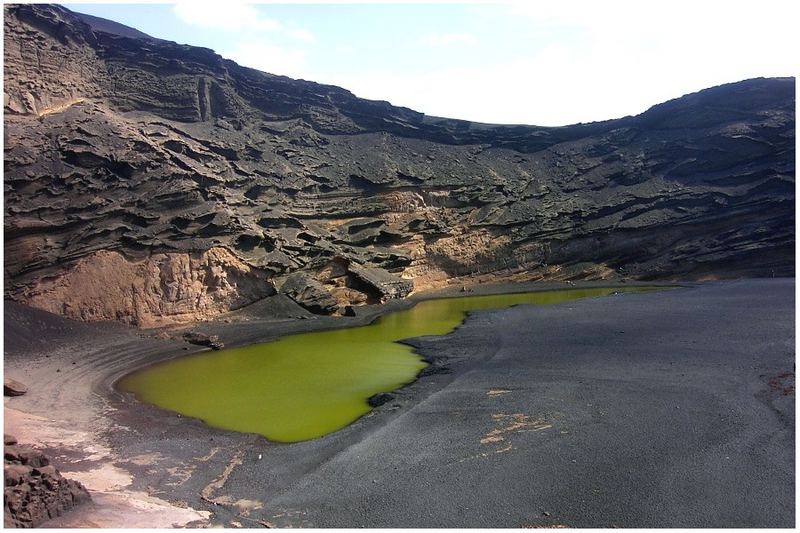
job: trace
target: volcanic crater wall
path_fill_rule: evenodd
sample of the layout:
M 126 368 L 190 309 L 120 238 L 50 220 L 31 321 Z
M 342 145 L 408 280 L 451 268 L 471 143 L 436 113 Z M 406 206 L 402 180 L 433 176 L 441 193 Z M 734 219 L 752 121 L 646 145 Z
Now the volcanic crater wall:
M 432 117 L 382 102 L 359 99 L 344 89 L 276 76 L 242 67 L 207 50 L 112 30 L 55 5 L 12 5 L 4 7 L 5 233 L 5 297 L 77 318 L 122 320 L 146 326 L 208 318 L 274 293 L 277 288 L 317 312 L 342 313 L 348 306 L 403 296 L 414 290 L 491 280 L 650 279 L 794 275 L 795 80 L 791 78 L 749 80 L 717 87 L 660 104 L 635 117 L 555 128 L 489 125 Z

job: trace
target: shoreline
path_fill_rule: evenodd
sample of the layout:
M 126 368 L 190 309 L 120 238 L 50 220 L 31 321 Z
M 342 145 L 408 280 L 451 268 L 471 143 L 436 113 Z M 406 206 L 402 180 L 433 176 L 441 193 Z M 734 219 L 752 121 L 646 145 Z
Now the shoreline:
M 692 286 L 697 282 L 672 283 L 668 282 L 655 283 L 637 282 L 620 283 L 596 282 L 567 283 L 563 282 L 532 282 L 514 283 L 505 282 L 472 287 L 464 291 L 455 287 L 442 288 L 415 294 L 405 299 L 391 300 L 387 303 L 358 307 L 354 317 L 315 315 L 307 319 L 290 322 L 286 331 L 244 341 L 235 338 L 231 343 L 226 341 L 223 349 L 244 347 L 272 342 L 284 337 L 309 333 L 367 326 L 384 316 L 412 308 L 421 302 L 437 299 L 536 292 L 565 291 L 593 288 L 628 288 L 635 287 L 682 288 Z M 184 352 L 161 357 L 143 359 L 126 368 L 104 377 L 106 392 L 120 404 L 133 409 L 138 403 L 157 410 L 167 417 L 177 416 L 192 419 L 211 429 L 242 434 L 235 431 L 213 426 L 201 419 L 180 414 L 139 399 L 132 393 L 118 390 L 117 383 L 123 378 L 137 371 L 179 358 L 213 351 L 209 348 L 190 345 L 183 348 Z M 440 358 L 420 352 L 414 338 L 395 341 L 411 347 L 413 353 L 428 364 L 412 380 L 389 392 L 395 395 L 422 379 L 435 375 L 448 374 L 449 370 Z M 247 306 L 210 321 L 195 324 L 187 328 L 207 330 L 201 326 L 210 326 L 213 335 L 226 336 L 227 319 L 247 310 Z M 447 333 L 435 337 L 444 337 L 451 334 L 464 325 L 472 312 L 466 312 L 461 322 Z M 373 407 L 369 412 L 332 433 L 340 431 L 371 415 L 377 407 Z M 257 436 L 273 444 L 298 444 L 271 441 L 262 435 Z M 171 327 L 167 329 L 182 331 L 189 330 L 183 326 L 179 328 Z M 272 325 L 268 319 L 263 321 L 261 325 Z M 179 334 L 173 340 L 182 341 Z M 480 312 L 491 312 L 499 309 L 491 309 Z M 321 318 L 325 322 L 317 322 Z
M 104 439 L 86 431 L 78 443 L 52 437 L 73 426 L 85 428 L 98 419 L 102 420 L 100 434 L 113 431 L 117 424 L 116 417 L 142 408 L 155 422 L 174 419 L 176 414 L 136 399 L 131 394 L 117 390 L 115 382 L 136 370 L 176 358 L 206 352 L 209 348 L 188 344 L 181 339 L 182 331 L 195 330 L 219 336 L 229 348 L 273 341 L 287 335 L 366 325 L 389 313 L 403 310 L 430 299 L 475 295 L 560 290 L 594 287 L 622 287 L 652 284 L 587 282 L 574 285 L 559 282 L 543 283 L 491 283 L 474 287 L 467 294 L 455 287 L 417 293 L 406 299 L 356 308 L 356 317 L 336 317 L 312 315 L 293 302 L 279 302 L 278 312 L 284 311 L 282 305 L 290 308 L 286 314 L 308 317 L 304 319 L 276 317 L 273 309 L 263 310 L 263 300 L 209 321 L 178 327 L 157 328 L 144 330 L 118 323 L 98 322 L 78 322 L 17 304 L 4 302 L 18 312 L 31 315 L 43 323 L 56 322 L 54 342 L 63 348 L 45 356 L 43 347 L 14 346 L 16 338 L 6 339 L 5 370 L 18 376 L 22 365 L 33 359 L 37 367 L 34 376 L 48 374 L 50 386 L 59 391 L 74 387 L 68 394 L 73 400 L 68 408 L 54 402 L 30 401 L 31 396 L 5 400 L 5 411 L 21 406 L 20 415 L 7 417 L 4 425 L 7 431 L 28 437 L 32 445 L 80 466 L 73 471 L 63 468 L 66 477 L 72 476 L 85 484 L 92 494 L 100 493 L 106 497 L 104 505 L 96 503 L 50 522 L 65 525 L 80 522 L 107 525 L 102 527 L 124 527 L 126 520 L 115 521 L 106 510 L 112 508 L 122 517 L 126 516 L 123 501 L 130 500 L 129 513 L 137 514 L 139 509 L 148 505 L 146 492 L 129 488 L 135 480 L 132 472 L 120 469 L 129 482 L 111 490 L 98 480 L 81 470 L 88 454 L 81 459 L 80 447 L 93 450 L 99 447 L 107 449 L 106 460 L 113 465 L 118 458 L 104 444 Z M 72 361 L 62 355 L 92 337 L 100 341 L 89 353 L 88 369 L 81 368 L 83 380 L 76 384 L 71 379 Z M 235 437 L 247 435 L 213 428 L 200 420 L 177 415 L 185 421 L 190 420 L 199 432 L 228 433 Z M 200 514 L 185 514 L 182 507 L 174 507 L 174 514 L 178 524 L 210 520 Z M 39 417 L 36 425 L 43 431 L 31 433 L 13 421 L 23 419 L 25 415 Z M 101 353 L 121 343 L 123 348 L 122 359 L 108 361 Z M 73 401 L 81 393 L 101 399 L 102 408 Z M 367 424 L 376 413 L 374 409 L 335 434 L 357 425 Z M 64 424 L 42 416 L 50 413 L 67 418 L 72 423 Z M 419 376 L 394 392 L 405 391 L 423 379 Z M 165 524 L 162 517 L 147 520 L 161 527 Z M 169 509 L 168 498 L 153 508 Z M 21 380 L 36 381 L 40 379 L 23 374 Z M 253 436 L 271 445 L 284 445 L 267 441 L 263 436 Z M 411 340 L 415 354 L 425 358 Z M 16 322 L 35 321 L 27 317 Z M 163 332 L 173 333 L 165 339 Z
M 277 491 L 288 490 L 293 481 L 314 470 L 315 464 L 354 446 L 368 437 L 382 431 L 387 424 L 493 355 L 490 342 L 467 361 L 460 361 L 456 373 L 427 375 L 399 389 L 393 402 L 372 411 L 349 426 L 319 439 L 289 445 L 272 443 L 259 436 L 227 432 L 212 428 L 195 419 L 189 419 L 128 398 L 113 387 L 116 380 L 139 367 L 205 350 L 176 340 L 152 338 L 161 331 L 142 331 L 116 326 L 65 323 L 80 332 L 60 343 L 60 348 L 47 357 L 41 352 L 25 355 L 17 353 L 6 358 L 6 369 L 14 377 L 26 381 L 16 371 L 33 360 L 30 378 L 52 372 L 54 367 L 62 367 L 61 375 L 50 375 L 49 382 L 58 391 L 53 401 L 35 398 L 37 389 L 33 387 L 27 400 L 6 399 L 6 407 L 35 414 L 45 412 L 89 430 L 91 439 L 101 442 L 110 452 L 106 461 L 130 474 L 130 483 L 117 491 L 118 497 L 136 499 L 136 494 L 150 496 L 171 483 L 175 488 L 160 496 L 166 501 L 177 503 L 174 516 L 186 519 L 185 510 L 214 511 L 214 517 L 198 519 L 208 524 L 251 525 L 265 504 L 263 500 L 217 496 L 227 480 L 218 478 L 225 472 L 240 473 L 239 465 L 268 454 L 276 470 L 272 475 Z M 387 313 L 404 309 L 426 299 L 529 291 L 532 285 L 541 291 L 571 288 L 650 286 L 703 287 L 705 283 L 597 283 L 566 286 L 562 283 L 542 284 L 485 285 L 472 292 L 463 293 L 456 287 L 424 293 L 411 298 L 363 310 L 354 318 L 285 319 L 278 317 L 258 317 L 262 310 L 249 306 L 213 321 L 194 325 L 193 329 L 218 336 L 229 347 L 270 341 L 287 334 L 366 324 Z M 83 365 L 72 364 L 64 354 L 92 335 L 97 342 Z M 421 357 L 426 357 L 424 338 L 408 342 Z M 59 455 L 86 469 L 86 459 L 76 459 L 74 450 Z M 281 465 L 281 456 L 309 455 L 307 460 Z M 470 315 L 453 331 L 438 340 L 451 336 L 472 319 Z M 207 473 L 198 472 L 198 459 L 205 459 Z M 88 393 L 93 402 L 80 401 L 81 392 Z M 86 511 L 77 510 L 69 515 L 75 520 Z M 58 443 L 51 442 L 44 447 L 58 451 Z M 738 282 L 709 282 L 716 285 L 730 285 Z M 147 443 L 148 453 L 141 449 L 141 442 Z M 182 439 L 181 450 L 173 448 Z M 69 522 L 57 519 L 53 525 Z M 159 470 L 170 475 L 155 475 Z M 92 519 L 88 516 L 83 518 L 88 524 Z
M 152 337 L 157 338 L 163 333 L 175 332 L 174 336 L 169 339 L 183 343 L 183 350 L 155 360 L 143 361 L 141 365 L 131 367 L 111 380 L 109 386 L 116 393 L 115 383 L 124 376 L 143 368 L 173 359 L 212 350 L 208 347 L 186 344 L 179 335 L 184 331 L 199 330 L 203 333 L 219 336 L 226 346 L 222 349 L 241 347 L 271 342 L 286 336 L 315 332 L 366 326 L 386 315 L 408 309 L 423 301 L 438 299 L 477 296 L 601 288 L 647 287 L 678 288 L 694 286 L 699 282 L 580 282 L 569 284 L 562 282 L 510 282 L 487 284 L 470 287 L 465 292 L 455 287 L 442 288 L 413 294 L 405 299 L 390 300 L 385 303 L 355 307 L 356 316 L 350 317 L 311 314 L 297 305 L 298 311 L 306 313 L 300 318 L 277 319 L 258 317 L 258 307 L 264 304 L 262 300 L 207 321 L 191 324 L 145 329 L 130 328 L 143 334 L 153 333 Z M 261 327 L 276 327 L 275 331 L 265 334 L 255 334 L 236 331 L 243 325 Z

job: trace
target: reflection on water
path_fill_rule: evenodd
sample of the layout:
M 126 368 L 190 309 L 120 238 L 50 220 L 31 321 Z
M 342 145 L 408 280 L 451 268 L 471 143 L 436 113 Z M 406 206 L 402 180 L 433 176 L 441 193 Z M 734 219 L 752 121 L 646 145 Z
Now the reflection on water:
M 315 438 L 344 427 L 370 410 L 367 399 L 378 392 L 392 391 L 412 381 L 426 364 L 407 346 L 393 341 L 426 335 L 444 335 L 459 325 L 467 311 L 500 308 L 518 304 L 548 304 L 624 291 L 649 289 L 632 288 L 628 289 L 582 289 L 440 299 L 424 301 L 409 309 L 389 314 L 366 326 L 292 335 L 267 343 L 193 355 L 145 368 L 122 379 L 117 386 L 122 390 L 134 393 L 138 399 L 163 408 L 201 419 L 211 426 L 238 431 L 256 433 L 278 442 L 296 442 Z

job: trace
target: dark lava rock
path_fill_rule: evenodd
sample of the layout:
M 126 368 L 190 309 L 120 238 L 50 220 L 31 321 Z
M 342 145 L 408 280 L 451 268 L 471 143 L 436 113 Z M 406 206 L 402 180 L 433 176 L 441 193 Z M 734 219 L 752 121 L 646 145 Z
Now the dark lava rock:
M 20 382 L 15 380 L 8 377 L 4 377 L 4 396 L 20 396 L 25 394 L 28 389 L 26 385 Z
M 17 443 L 17 439 L 13 435 L 5 434 L 4 435 L 4 445 L 13 445 Z
M 420 378 L 433 375 L 449 374 L 451 373 L 451 369 L 445 366 L 440 365 L 435 363 L 433 363 L 428 366 L 424 368 L 419 372 L 417 377 Z
M 191 332 L 187 332 L 183 334 L 183 339 L 188 343 L 197 345 L 210 347 L 215 350 L 221 350 L 225 345 L 219 341 L 218 335 L 209 335 L 193 331 Z
M 388 299 L 403 298 L 412 292 L 413 288 L 413 281 L 400 278 L 382 269 L 374 267 L 370 268 L 352 264 L 349 267 L 349 272 L 361 287 L 364 287 L 364 292 L 376 294 L 379 300 L 384 301 Z
M 378 407 L 393 400 L 395 396 L 390 393 L 378 393 L 368 398 L 367 403 L 373 408 Z
M 711 88 L 660 104 L 634 117 L 560 127 L 504 126 L 433 117 L 386 103 L 359 99 L 345 89 L 258 72 L 224 59 L 210 50 L 150 38 L 130 28 L 81 17 L 57 5 L 5 5 L 4 214 L 6 297 L 83 320 L 126 318 L 134 324 L 141 309 L 186 321 L 197 318 L 199 292 L 203 312 L 235 309 L 274 294 L 273 281 L 291 278 L 285 293 L 323 313 L 333 313 L 365 293 L 369 303 L 408 295 L 414 286 L 429 287 L 455 277 L 505 280 L 688 279 L 794 275 L 795 167 L 795 78 L 752 79 Z M 110 280 L 123 267 L 115 286 L 92 295 L 93 309 L 79 309 L 58 287 L 85 287 L 96 279 Z M 312 279 L 334 257 L 352 265 L 345 285 L 319 285 Z M 156 255 L 159 259 L 143 273 L 125 271 Z M 96 257 L 121 253 L 131 264 L 115 261 Z M 131 291 L 131 281 L 146 274 L 149 281 Z M 214 249 L 213 260 L 200 259 Z
M 308 274 L 302 272 L 298 272 L 289 276 L 281 288 L 281 292 L 285 294 L 297 303 L 313 313 L 318 314 L 330 314 L 338 310 L 339 304 L 331 295 L 320 282 L 315 279 Z
M 91 497 L 83 485 L 76 481 L 64 478 L 43 454 L 30 447 L 10 445 L 5 447 L 4 474 L 4 528 L 36 527 L 46 521 L 62 514 L 77 505 L 90 501 Z

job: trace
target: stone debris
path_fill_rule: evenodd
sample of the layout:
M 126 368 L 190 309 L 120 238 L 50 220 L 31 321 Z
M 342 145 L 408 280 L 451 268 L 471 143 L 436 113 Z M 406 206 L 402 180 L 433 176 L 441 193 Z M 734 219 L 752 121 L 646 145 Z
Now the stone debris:
M 28 446 L 16 444 L 14 436 L 4 435 L 5 446 L 4 451 L 4 528 L 19 528 L 36 527 L 46 521 L 61 515 L 77 505 L 90 501 L 91 497 L 83 485 L 76 481 L 64 478 L 44 454 Z

